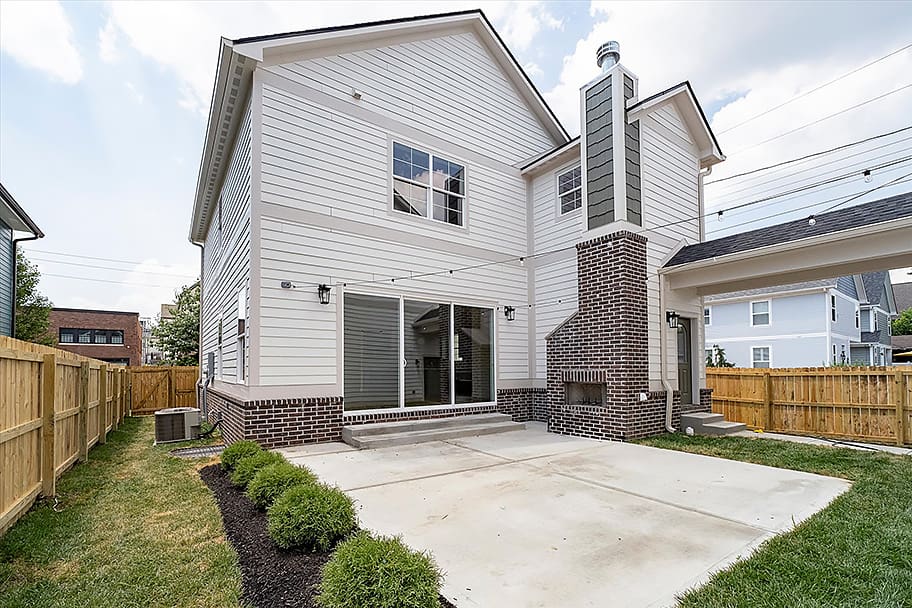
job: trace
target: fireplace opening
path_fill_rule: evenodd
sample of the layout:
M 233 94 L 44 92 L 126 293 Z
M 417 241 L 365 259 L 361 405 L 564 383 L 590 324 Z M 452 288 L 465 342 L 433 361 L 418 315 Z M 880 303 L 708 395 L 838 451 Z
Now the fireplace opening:
M 606 400 L 604 384 L 574 382 L 567 382 L 565 385 L 565 404 L 570 405 L 595 406 L 604 406 Z

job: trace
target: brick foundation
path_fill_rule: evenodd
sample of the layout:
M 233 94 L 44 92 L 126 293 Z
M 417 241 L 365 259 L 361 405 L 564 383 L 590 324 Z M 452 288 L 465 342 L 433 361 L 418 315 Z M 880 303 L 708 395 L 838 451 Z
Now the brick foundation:
M 382 412 L 360 411 L 351 412 L 344 415 L 343 420 L 345 426 L 385 422 L 390 422 L 410 420 L 423 420 L 492 413 L 497 411 L 495 405 L 482 405 L 478 406 L 467 406 L 449 407 L 430 410 L 424 409 L 405 409 L 396 411 Z
M 497 390 L 497 402 L 496 411 L 511 415 L 514 422 L 525 422 L 532 421 L 548 423 L 547 390 L 543 388 L 515 388 Z

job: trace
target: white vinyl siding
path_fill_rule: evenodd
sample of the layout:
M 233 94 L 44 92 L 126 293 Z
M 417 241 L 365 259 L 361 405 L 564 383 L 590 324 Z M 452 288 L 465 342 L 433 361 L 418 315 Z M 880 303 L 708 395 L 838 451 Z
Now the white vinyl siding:
M 555 144 L 507 77 L 476 36 L 469 32 L 304 60 L 268 67 L 269 71 L 342 100 L 351 101 L 353 88 L 362 92 L 361 106 L 393 119 L 420 128 L 448 140 L 471 142 L 471 146 L 487 156 L 516 164 L 551 148 Z
M 577 258 L 570 257 L 548 265 L 535 266 L 535 310 L 536 322 L 535 341 L 536 377 L 541 379 L 546 378 L 546 336 L 578 309 Z M 517 319 L 521 313 L 521 309 L 517 307 Z
M 220 190 L 220 201 L 209 224 L 204 245 L 203 287 L 201 320 L 202 337 L 201 352 L 203 357 L 210 352 L 217 353 L 216 367 L 222 380 L 235 382 L 237 377 L 237 345 L 238 293 L 247 286 L 249 280 L 250 262 L 250 191 L 251 169 L 251 112 L 248 104 L 241 122 L 230 161 Z M 219 323 L 222 323 L 222 346 L 218 344 Z

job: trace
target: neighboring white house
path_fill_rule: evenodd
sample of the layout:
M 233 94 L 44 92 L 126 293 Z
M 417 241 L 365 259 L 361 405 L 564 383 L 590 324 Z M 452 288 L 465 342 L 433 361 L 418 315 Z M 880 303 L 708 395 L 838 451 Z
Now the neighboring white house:
M 714 356 L 716 347 L 723 349 L 727 360 L 740 367 L 811 367 L 831 365 L 885 365 L 890 363 L 889 317 L 895 313 L 888 272 L 873 272 L 865 274 L 715 295 L 704 298 L 705 357 Z
M 581 85 L 582 138 L 571 139 L 480 10 L 458 13 L 223 41 L 190 231 L 191 240 L 202 245 L 201 364 L 209 372 L 206 402 L 223 420 L 229 440 L 249 436 L 269 445 L 337 439 L 342 424 L 499 411 L 519 419 L 550 419 L 559 431 L 622 439 L 665 429 L 666 409 L 708 408 L 708 394 L 703 394 L 701 298 L 694 293 L 667 293 L 661 304 L 658 270 L 680 248 L 703 238 L 701 170 L 724 160 L 688 83 L 641 98 L 637 77 L 617 62 L 617 45 L 600 49 L 601 77 Z M 549 337 L 572 315 L 579 320 L 600 306 L 616 283 L 579 293 L 586 275 L 604 272 L 609 257 L 618 259 L 618 272 L 633 268 L 625 298 L 633 325 L 620 318 L 602 325 L 601 359 L 582 364 L 562 346 L 567 337 Z M 639 430 L 567 419 L 557 426 L 553 410 L 577 405 L 570 396 L 576 376 L 588 370 L 604 396 L 632 404 L 648 399 L 650 423 Z M 667 326 L 665 308 L 677 311 L 683 342 Z M 641 324 L 643 340 L 609 339 Z M 616 361 L 639 361 L 629 375 Z M 547 368 L 553 350 L 566 360 Z

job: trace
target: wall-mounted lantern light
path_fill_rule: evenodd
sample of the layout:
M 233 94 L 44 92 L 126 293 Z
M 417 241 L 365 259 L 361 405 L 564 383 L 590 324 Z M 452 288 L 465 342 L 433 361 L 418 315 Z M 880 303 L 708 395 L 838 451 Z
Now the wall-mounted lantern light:
M 504 314 L 507 320 L 511 322 L 515 320 L 515 307 L 511 306 L 504 306 Z
M 325 284 L 320 284 L 318 287 L 318 295 L 320 303 L 326 305 L 330 303 L 330 298 L 331 288 Z
M 666 320 L 669 328 L 674 329 L 678 328 L 678 323 L 679 315 L 674 311 L 666 311 Z

